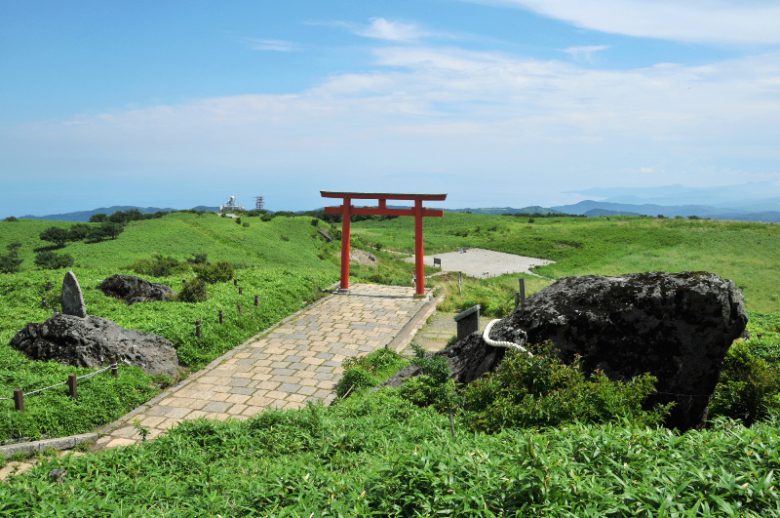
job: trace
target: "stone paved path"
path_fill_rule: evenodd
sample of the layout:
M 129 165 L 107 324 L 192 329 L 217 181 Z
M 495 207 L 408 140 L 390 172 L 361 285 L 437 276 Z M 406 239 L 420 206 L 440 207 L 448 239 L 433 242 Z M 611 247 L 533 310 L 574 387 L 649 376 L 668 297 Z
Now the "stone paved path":
M 387 345 L 397 350 L 404 349 L 416 331 L 435 308 L 430 296 L 424 299 L 414 298 L 412 288 L 371 285 L 354 285 L 349 295 L 332 295 L 303 310 L 267 333 L 233 350 L 210 365 L 108 427 L 109 433 L 97 441 L 96 448 L 108 448 L 133 444 L 141 440 L 136 422 L 149 431 L 148 438 L 154 438 L 183 420 L 201 417 L 223 420 L 229 418 L 245 419 L 270 408 L 297 408 L 305 405 L 307 401 L 319 400 L 328 403 L 335 399 L 334 388 L 342 373 L 341 362 L 347 357 L 362 355 Z

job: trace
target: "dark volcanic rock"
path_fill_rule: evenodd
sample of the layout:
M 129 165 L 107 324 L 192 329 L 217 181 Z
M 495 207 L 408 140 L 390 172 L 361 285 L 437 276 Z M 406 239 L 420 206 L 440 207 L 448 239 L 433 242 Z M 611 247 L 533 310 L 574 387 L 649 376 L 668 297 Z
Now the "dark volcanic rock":
M 166 300 L 172 297 L 173 293 L 170 287 L 157 283 L 153 283 L 137 277 L 128 275 L 114 275 L 105 279 L 98 287 L 104 294 L 124 300 L 130 304 L 147 301 L 157 301 Z
M 627 379 L 648 371 L 658 379 L 657 394 L 648 404 L 675 402 L 666 425 L 685 430 L 702 424 L 710 397 L 717 382 L 723 357 L 735 338 L 742 334 L 747 322 L 742 293 L 733 283 L 711 273 L 644 273 L 614 277 L 592 276 L 564 278 L 530 298 L 526 306 L 495 326 L 492 338 L 512 340 L 519 330 L 526 330 L 530 344 L 551 340 L 563 361 L 571 362 L 578 354 L 586 371 L 601 370 L 612 379 Z
M 98 367 L 115 360 L 123 361 L 142 368 L 150 374 L 163 374 L 175 376 L 179 368 L 176 352 L 171 342 L 157 335 L 125 329 L 108 320 L 93 316 L 82 318 L 69 315 L 58 314 L 41 324 L 29 324 L 12 339 L 11 346 L 23 352 L 29 357 L 36 360 L 52 360 L 80 367 Z

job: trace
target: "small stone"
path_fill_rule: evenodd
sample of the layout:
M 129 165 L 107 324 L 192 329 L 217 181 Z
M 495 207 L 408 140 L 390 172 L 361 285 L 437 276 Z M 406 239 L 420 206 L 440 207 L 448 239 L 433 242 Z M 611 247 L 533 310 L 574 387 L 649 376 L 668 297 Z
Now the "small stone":
M 86 307 L 83 297 L 83 293 L 76 277 L 72 271 L 68 271 L 64 277 L 62 289 L 61 300 L 62 310 L 63 314 L 84 318 L 87 316 Z
M 61 468 L 57 468 L 50 471 L 49 476 L 50 480 L 57 483 L 62 483 L 64 478 L 67 473 L 67 470 Z

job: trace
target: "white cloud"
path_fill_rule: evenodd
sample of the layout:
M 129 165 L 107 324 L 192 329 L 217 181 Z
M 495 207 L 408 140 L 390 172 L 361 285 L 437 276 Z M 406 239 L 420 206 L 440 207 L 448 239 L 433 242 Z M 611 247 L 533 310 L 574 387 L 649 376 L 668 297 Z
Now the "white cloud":
M 291 52 L 299 50 L 298 45 L 292 42 L 283 40 L 271 39 L 245 38 L 245 40 L 250 49 L 261 51 L 286 52 Z
M 306 21 L 306 25 L 330 27 L 344 29 L 356 35 L 367 38 L 397 43 L 414 43 L 426 39 L 453 39 L 458 37 L 463 38 L 468 37 L 464 35 L 457 36 L 447 33 L 430 31 L 416 23 L 391 20 L 381 17 L 370 18 L 369 24 L 360 24 L 341 20 L 321 21 Z
M 775 139 L 780 130 L 780 55 L 769 54 L 696 66 L 665 64 L 629 70 L 600 70 L 563 60 L 539 60 L 497 53 L 465 51 L 461 49 L 407 45 L 376 48 L 374 66 L 368 72 L 337 75 L 308 90 L 294 93 L 232 96 L 83 116 L 7 129 L 0 139 L 0 155 L 31 170 L 95 171 L 101 174 L 114 163 L 133 171 L 187 171 L 185 176 L 219 174 L 221 179 L 240 174 L 257 182 L 264 173 L 301 185 L 370 189 L 450 190 L 455 199 L 482 196 L 480 203 L 519 204 L 554 200 L 555 193 L 598 185 L 624 185 L 628 182 L 708 184 L 728 170 L 728 182 L 739 182 L 739 168 L 752 174 L 776 170 L 780 155 Z M 653 164 L 653 173 L 626 175 L 638 163 Z M 399 185 L 398 173 L 409 173 Z
M 575 46 L 564 49 L 564 52 L 576 60 L 590 63 L 594 63 L 594 55 L 600 52 L 606 51 L 609 47 L 604 45 L 589 45 L 585 46 Z
M 681 41 L 738 44 L 780 44 L 780 7 L 777 3 L 763 0 L 472 0 L 477 2 L 525 8 L 546 16 L 562 20 L 584 28 L 610 33 Z
M 412 42 L 424 38 L 429 34 L 416 24 L 388 20 L 381 17 L 371 19 L 368 26 L 358 28 L 355 32 L 358 35 L 370 38 L 396 42 Z

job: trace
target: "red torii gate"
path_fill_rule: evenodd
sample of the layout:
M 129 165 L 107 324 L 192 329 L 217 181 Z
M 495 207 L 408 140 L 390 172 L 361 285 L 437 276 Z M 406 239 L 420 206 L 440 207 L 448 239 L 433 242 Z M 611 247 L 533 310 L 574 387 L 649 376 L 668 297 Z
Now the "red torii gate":
M 340 291 L 348 291 L 349 287 L 350 242 L 351 220 L 351 215 L 415 216 L 415 274 L 416 294 L 421 296 L 425 294 L 424 276 L 423 217 L 443 217 L 443 210 L 423 208 L 423 201 L 445 201 L 447 194 L 416 194 L 341 192 L 321 191 L 321 196 L 325 198 L 342 198 L 342 205 L 325 207 L 325 214 L 342 216 L 341 280 Z M 414 201 L 414 207 L 404 208 L 387 208 L 387 200 L 399 200 Z M 350 203 L 355 199 L 366 200 L 378 200 L 378 207 L 355 207 Z

